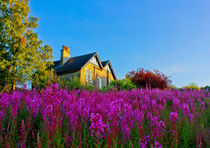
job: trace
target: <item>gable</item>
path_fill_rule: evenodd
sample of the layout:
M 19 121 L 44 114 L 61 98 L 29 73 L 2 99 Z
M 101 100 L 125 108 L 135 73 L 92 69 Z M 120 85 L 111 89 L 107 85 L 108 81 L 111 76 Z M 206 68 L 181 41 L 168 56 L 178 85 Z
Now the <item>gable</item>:
M 91 58 L 89 62 L 92 64 L 93 64 L 99 67 L 99 64 L 97 58 L 96 60 L 96 56 L 95 56 Z
M 111 73 L 111 70 L 108 64 L 104 67 L 105 70 Z

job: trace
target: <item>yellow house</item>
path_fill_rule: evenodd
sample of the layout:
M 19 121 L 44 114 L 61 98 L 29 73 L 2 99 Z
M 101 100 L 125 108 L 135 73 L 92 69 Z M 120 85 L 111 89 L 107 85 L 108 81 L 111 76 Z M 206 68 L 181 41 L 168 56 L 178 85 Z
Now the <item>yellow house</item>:
M 116 76 L 115 75 L 111 64 L 109 60 L 105 61 L 101 61 L 98 56 L 96 52 L 88 54 L 75 57 L 70 56 L 71 54 L 68 47 L 64 46 L 63 45 L 61 52 L 61 56 L 60 60 L 56 61 L 54 61 L 54 67 L 57 74 L 60 79 L 69 80 L 75 77 L 78 77 L 83 84 L 87 83 L 90 84 L 96 84 L 100 89 L 105 86 L 110 82 L 116 80 Z

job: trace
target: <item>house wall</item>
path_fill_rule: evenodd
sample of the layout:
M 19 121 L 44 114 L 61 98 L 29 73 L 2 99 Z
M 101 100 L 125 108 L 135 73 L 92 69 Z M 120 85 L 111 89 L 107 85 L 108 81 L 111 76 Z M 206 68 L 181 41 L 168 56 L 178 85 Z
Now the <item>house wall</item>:
M 112 76 L 112 73 L 108 72 L 108 74 L 107 71 L 105 69 L 101 69 L 97 66 L 91 63 L 88 63 L 85 67 L 81 69 L 80 74 L 81 74 L 80 76 L 80 80 L 83 84 L 87 83 L 86 78 L 86 69 L 88 69 L 90 71 L 91 69 L 92 73 L 92 80 L 94 80 L 95 82 L 97 76 L 99 78 L 104 78 L 104 81 L 107 81 L 107 73 L 109 76 L 108 76 L 111 82 L 112 81 L 114 80 L 113 74 Z M 90 72 L 88 73 L 90 74 Z
M 80 71 L 76 72 L 70 73 L 59 75 L 58 74 L 58 78 L 66 80 L 69 80 L 75 77 L 78 77 L 79 79 L 80 75 Z

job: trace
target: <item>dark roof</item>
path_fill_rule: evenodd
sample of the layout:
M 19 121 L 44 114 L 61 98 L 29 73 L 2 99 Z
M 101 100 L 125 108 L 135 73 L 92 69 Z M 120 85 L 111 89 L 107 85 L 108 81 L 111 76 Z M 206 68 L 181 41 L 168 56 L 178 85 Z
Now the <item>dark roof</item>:
M 105 61 L 103 61 L 101 62 L 103 66 L 103 67 L 107 65 L 109 62 L 109 60 Z
M 54 61 L 54 67 L 56 71 L 57 74 L 66 73 L 75 71 L 79 71 L 92 57 L 97 53 L 95 52 L 93 53 L 92 53 L 80 56 L 75 57 L 71 57 L 64 65 L 60 65 L 60 60 L 56 61 Z
M 60 65 L 60 60 L 56 61 L 54 61 L 54 68 L 55 68 Z

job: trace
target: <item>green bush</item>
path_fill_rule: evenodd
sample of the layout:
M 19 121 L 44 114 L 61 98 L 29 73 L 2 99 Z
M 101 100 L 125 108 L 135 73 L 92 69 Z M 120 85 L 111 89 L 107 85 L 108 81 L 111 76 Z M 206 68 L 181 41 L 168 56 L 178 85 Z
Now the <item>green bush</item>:
M 135 84 L 133 83 L 128 79 L 123 79 L 119 80 L 110 82 L 108 86 L 103 89 L 103 91 L 112 90 L 129 90 L 136 89 L 137 88 Z
M 84 90 L 93 91 L 95 89 L 94 85 L 88 84 L 84 84 L 86 85 L 82 85 L 81 89 Z
M 79 90 L 77 89 L 92 91 L 95 89 L 94 85 L 89 84 L 87 83 L 88 84 L 83 84 L 81 83 L 79 78 L 77 77 L 74 78 L 69 80 L 64 80 L 58 79 L 58 83 L 60 88 L 63 89 L 67 88 L 69 90 Z M 121 80 L 113 81 L 109 83 L 109 85 L 105 87 L 101 90 L 100 91 L 118 90 L 130 90 L 135 89 L 137 88 L 135 84 L 133 83 L 128 79 L 123 79 Z
M 170 88 L 171 90 L 175 90 L 178 89 L 175 85 L 171 85 Z
M 65 89 L 66 87 L 70 90 L 76 89 L 74 90 L 81 88 L 82 86 L 81 82 L 80 82 L 79 78 L 75 77 L 75 78 L 69 80 L 65 80 L 58 78 L 58 82 L 59 86 L 61 89 Z
M 94 86 L 90 84 L 83 84 L 81 83 L 79 78 L 78 77 L 74 77 L 73 79 L 68 80 L 64 80 L 58 79 L 58 83 L 60 88 L 63 89 L 67 88 L 69 90 L 79 90 L 77 89 L 92 91 L 94 90 Z
M 210 86 L 204 86 L 206 87 L 201 87 L 201 89 L 204 89 L 209 91 L 210 93 Z
M 44 88 L 45 86 L 56 83 L 57 79 L 53 69 L 48 69 L 50 70 L 43 71 L 39 71 L 35 72 L 33 76 L 32 77 L 32 88 L 35 88 L 40 90 Z

